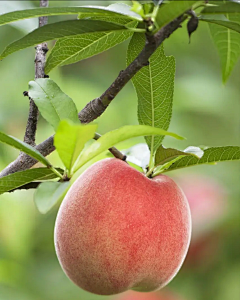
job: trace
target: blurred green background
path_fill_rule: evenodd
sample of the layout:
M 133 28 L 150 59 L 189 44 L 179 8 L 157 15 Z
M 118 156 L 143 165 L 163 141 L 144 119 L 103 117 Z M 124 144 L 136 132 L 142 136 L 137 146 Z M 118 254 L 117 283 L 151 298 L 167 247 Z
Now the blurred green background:
M 174 299 L 197 300 L 240 300 L 240 164 L 236 162 L 224 162 L 214 166 L 206 165 L 167 173 L 179 183 L 189 198 L 193 220 L 193 236 L 189 254 L 177 277 L 163 290 L 172 291 L 176 295 Z M 222 85 L 219 58 L 210 37 L 207 25 L 201 23 L 197 32 L 193 35 L 191 44 L 188 43 L 186 24 L 174 34 L 164 43 L 166 55 L 175 55 L 177 65 L 173 114 L 170 130 L 186 137 L 186 141 L 179 141 L 169 138 L 164 139 L 164 145 L 182 149 L 192 145 L 220 146 L 225 145 L 240 145 L 239 131 L 240 127 L 240 63 L 236 66 L 226 86 Z M 53 231 L 57 208 L 45 215 L 40 215 L 33 202 L 33 190 L 1 195 L 0 200 L 0 300 L 62 300 L 66 299 L 81 300 L 115 299 L 112 297 L 96 296 L 83 291 L 74 285 L 63 273 L 55 255 L 53 241 Z M 49 75 L 76 103 L 80 111 L 88 102 L 101 94 L 111 84 L 125 64 L 126 42 L 102 54 L 76 64 L 56 69 Z M 0 62 L 0 75 L 1 79 L 0 90 L 1 103 L 0 116 L 0 130 L 22 140 L 28 113 L 28 99 L 21 94 L 28 89 L 28 82 L 34 78 L 34 48 L 15 53 Z M 97 121 L 100 134 L 127 124 L 137 124 L 137 97 L 130 82 L 121 92 L 106 111 Z M 3 26 L 0 30 L 0 51 L 11 41 L 19 38 L 37 26 L 37 20 L 29 20 L 12 26 Z M 0 13 L 12 10 L 29 8 L 38 6 L 38 1 L 0 1 Z M 18 152 L 7 146 L 0 144 L 0 168 L 2 169 L 17 157 Z M 52 129 L 40 116 L 37 135 L 38 144 L 53 133 Z M 111 1 L 50 1 L 50 6 L 78 5 L 83 4 L 108 5 Z M 125 149 L 139 143 L 145 142 L 143 138 L 136 138 L 118 145 L 120 149 Z M 54 152 L 49 158 L 55 165 L 62 166 L 57 156 Z M 51 17 L 50 22 L 63 19 L 63 17 Z

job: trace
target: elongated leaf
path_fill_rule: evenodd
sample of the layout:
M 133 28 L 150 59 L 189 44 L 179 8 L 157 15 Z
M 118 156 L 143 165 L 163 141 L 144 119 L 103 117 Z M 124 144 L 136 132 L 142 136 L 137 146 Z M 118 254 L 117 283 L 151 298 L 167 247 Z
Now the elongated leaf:
M 122 15 L 119 14 L 119 15 L 113 17 L 112 15 L 103 14 L 101 14 L 82 13 L 78 15 L 78 19 L 97 20 L 116 24 L 125 26 L 127 28 L 132 29 L 137 27 L 135 26 L 141 22 L 138 20 L 133 20 L 130 18 L 126 16 Z M 141 29 L 143 32 L 146 32 L 146 29 Z M 140 30 L 140 29 L 139 27 L 138 30 Z
M 40 184 L 35 192 L 34 197 L 34 201 L 39 211 L 43 214 L 47 213 L 54 205 L 64 197 L 70 185 L 70 182 L 45 182 Z
M 232 15 L 226 15 L 231 21 L 224 23 L 225 27 L 218 25 L 224 25 L 219 23 L 213 24 L 209 24 L 210 31 L 214 42 L 217 48 L 220 58 L 222 69 L 222 76 L 223 82 L 226 82 L 230 75 L 239 58 L 240 54 L 240 24 L 236 23 L 232 24 L 234 20 L 240 20 L 238 16 Z M 227 29 L 226 25 L 230 25 Z
M 182 158 L 186 156 L 184 155 L 180 155 L 167 162 L 162 165 L 157 166 L 154 170 L 152 176 L 153 177 L 154 177 L 164 172 L 164 171 L 169 169 L 171 165 L 172 165 Z
M 129 18 L 141 21 L 143 19 L 139 15 L 131 11 L 129 6 L 123 4 L 122 6 L 118 5 L 118 6 L 111 5 L 107 7 L 99 6 L 90 6 L 68 7 L 61 7 L 41 8 L 31 9 L 16 11 L 0 15 L 0 25 L 6 24 L 20 20 L 42 16 L 65 15 L 71 14 L 88 13 L 92 15 L 96 14 L 100 14 L 113 17 L 129 17 Z
M 226 1 L 228 2 L 215 6 L 208 6 L 204 8 L 205 9 L 201 11 L 201 14 L 235 14 L 240 13 L 240 3 L 235 2 L 231 1 Z
M 43 164 L 47 166 L 51 166 L 50 162 L 38 151 L 33 147 L 13 137 L 2 132 L 0 132 L 0 142 L 7 144 L 27 154 L 37 160 Z
M 45 68 L 45 72 L 48 73 L 55 67 L 74 63 L 81 60 L 85 59 L 102 52 L 107 50 L 124 41 L 132 36 L 133 32 L 129 31 L 109 31 L 107 32 L 101 32 L 82 34 L 60 39 L 57 41 L 48 58 Z M 137 23 L 138 22 L 134 21 L 129 22 L 122 18 L 117 20 L 117 22 L 127 26 L 131 24 L 136 27 Z M 111 18 L 113 22 L 115 18 Z
M 116 12 L 123 15 L 130 17 L 131 17 L 136 20 L 141 21 L 142 19 L 142 18 L 139 14 L 132 10 L 132 7 L 126 4 L 122 3 L 115 3 L 108 6 L 107 9 L 113 11 L 111 12 Z
M 71 124 L 65 120 L 61 121 L 58 128 L 54 138 L 54 144 L 58 153 L 66 168 L 71 171 L 74 164 L 77 158 L 84 147 L 85 143 L 94 137 L 95 132 L 97 128 L 97 124 L 84 125 L 78 124 L 80 125 L 75 125 Z
M 132 11 L 133 11 L 144 17 L 145 15 L 144 8 L 142 4 L 137 1 L 132 1 L 133 3 L 132 7 Z
M 116 130 L 114 130 L 105 134 L 84 151 L 81 154 L 78 161 L 76 166 L 74 168 L 74 172 L 76 171 L 86 163 L 109 148 L 120 142 L 133 137 L 152 135 L 168 135 L 174 137 L 178 139 L 183 139 L 183 138 L 173 133 L 168 132 L 159 128 L 155 128 L 150 126 L 140 125 L 131 125 L 127 126 L 124 126 Z
M 1 14 L 6 14 L 10 12 L 18 10 L 22 10 L 34 8 L 34 3 L 33 3 L 29 1 L 0 1 L 0 10 Z M 30 31 L 35 29 L 38 25 L 38 20 L 36 19 L 26 19 L 21 21 L 12 23 L 10 24 L 11 26 L 16 28 L 26 34 Z M 1 21 L 1 16 L 3 15 L 0 15 L 0 19 Z
M 219 25 L 225 27 L 225 29 L 229 29 L 237 32 L 240 33 L 240 23 L 239 23 L 237 22 L 232 22 L 226 19 L 226 20 L 211 19 L 202 17 L 202 18 L 198 19 L 201 21 L 204 21 L 209 23 Z M 240 14 L 239 16 L 239 22 L 240 22 Z
M 156 16 L 156 22 L 159 28 L 159 29 L 166 25 L 170 22 L 184 13 L 192 7 L 197 1 L 180 1 L 176 0 L 174 1 L 170 1 L 169 3 L 165 4 L 164 4 L 159 8 L 158 13 Z
M 8 175 L 4 177 L 0 178 L 0 194 L 7 192 L 22 186 L 33 181 L 38 180 L 42 181 L 43 180 L 47 180 L 57 178 L 59 177 L 49 169 L 47 168 L 33 168 L 35 169 L 31 169 L 18 172 Z M 62 170 L 58 169 L 59 172 L 63 173 Z
M 159 165 L 163 165 L 171 160 L 172 160 L 180 156 L 193 156 L 199 159 L 200 158 L 202 157 L 204 152 L 198 147 L 189 147 L 183 151 L 171 148 L 166 148 L 161 145 L 159 145 L 161 146 L 157 149 L 155 157 L 155 166 Z
M 29 92 L 28 90 L 29 95 L 34 101 L 38 107 L 42 115 L 54 128 L 56 130 L 61 120 L 67 119 L 79 125 L 78 113 L 75 104 L 71 98 L 61 91 L 57 84 L 52 80 L 47 78 L 42 80 L 42 78 L 35 81 L 29 81 Z
M 126 17 L 121 15 L 119 16 L 114 17 L 110 15 L 102 14 L 101 14 L 82 13 L 78 15 L 78 19 L 79 19 L 98 20 L 108 22 L 122 25 L 125 23 L 130 25 L 135 23 L 140 21 L 135 21 Z M 132 27 L 130 26 L 124 25 L 127 27 Z
M 187 167 L 203 164 L 215 163 L 223 161 L 227 161 L 240 160 L 240 147 L 238 146 L 226 146 L 224 147 L 215 147 L 209 148 L 204 150 L 204 154 L 201 159 L 191 156 L 193 157 L 184 157 L 172 165 L 170 167 L 167 171 L 174 170 Z
M 75 35 L 93 32 L 120 31 L 129 30 L 125 27 L 117 24 L 102 21 L 94 20 L 72 20 L 70 21 L 64 21 L 46 25 L 37 29 L 20 39 L 7 46 L 1 55 L 0 58 L 1 59 L 15 52 L 47 41 Z
M 154 53 L 149 60 L 149 65 L 143 68 L 136 74 L 132 80 L 138 96 L 138 119 L 140 124 L 147 125 L 167 130 L 170 123 L 172 112 L 172 106 L 174 86 L 175 66 L 175 61 L 174 57 L 167 57 L 164 53 L 163 46 L 161 46 Z M 145 43 L 145 38 L 144 34 L 134 33 L 128 48 L 127 59 L 128 64 L 133 61 L 143 48 Z M 157 136 L 153 137 L 146 137 L 147 144 L 154 153 L 160 145 L 164 137 L 162 136 Z

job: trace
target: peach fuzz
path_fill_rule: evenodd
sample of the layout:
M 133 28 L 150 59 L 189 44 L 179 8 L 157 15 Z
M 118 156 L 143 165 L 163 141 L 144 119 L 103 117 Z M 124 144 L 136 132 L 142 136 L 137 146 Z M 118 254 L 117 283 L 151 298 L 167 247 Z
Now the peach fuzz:
M 79 176 L 66 195 L 60 207 L 56 220 L 54 237 L 57 256 L 64 271 L 73 282 L 84 290 L 101 295 L 110 295 L 120 293 L 130 289 L 147 292 L 159 289 L 166 285 L 176 274 L 182 265 L 189 246 L 191 231 L 191 221 L 190 212 L 187 200 L 181 189 L 177 186 L 173 180 L 163 174 L 150 179 L 130 166 L 125 162 L 115 158 L 108 158 L 95 163 Z

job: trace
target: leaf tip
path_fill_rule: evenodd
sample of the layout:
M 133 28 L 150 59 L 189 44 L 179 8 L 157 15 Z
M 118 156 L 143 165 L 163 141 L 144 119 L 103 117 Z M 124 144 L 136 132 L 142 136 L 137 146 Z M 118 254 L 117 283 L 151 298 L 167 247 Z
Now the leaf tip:
M 187 140 L 187 138 L 179 135 L 177 134 L 175 134 L 175 137 L 180 140 Z

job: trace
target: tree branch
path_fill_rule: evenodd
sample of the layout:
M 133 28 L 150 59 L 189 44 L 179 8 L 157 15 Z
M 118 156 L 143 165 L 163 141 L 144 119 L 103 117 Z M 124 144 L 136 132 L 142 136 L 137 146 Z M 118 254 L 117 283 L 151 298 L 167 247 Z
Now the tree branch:
M 165 39 L 169 37 L 175 30 L 179 28 L 181 24 L 187 17 L 181 16 L 168 24 L 160 30 L 153 36 L 147 36 L 147 38 L 145 46 L 141 52 L 137 57 L 125 70 L 121 71 L 116 79 L 106 91 L 99 97 L 95 99 L 90 102 L 83 108 L 79 114 L 79 118 L 82 123 L 87 123 L 91 122 L 100 116 L 106 109 L 111 102 L 117 95 L 121 90 L 141 68 L 149 64 L 148 60 L 155 51 L 162 43 Z
M 184 16 L 180 16 L 168 24 L 159 31 L 153 36 L 148 36 L 145 46 L 141 52 L 137 57 L 125 70 L 121 71 L 117 78 L 111 85 L 100 97 L 93 100 L 86 105 L 79 113 L 79 118 L 82 123 L 90 123 L 102 114 L 111 102 L 116 96 L 119 92 L 126 84 L 140 69 L 148 64 L 148 60 L 150 57 L 161 44 L 167 38 L 176 30 L 181 27 L 181 23 L 187 18 Z M 0 178 L 15 172 L 27 169 L 33 166 L 37 161 L 24 153 L 21 157 L 18 158 L 4 169 L 0 174 Z M 36 149 L 46 156 L 51 153 L 55 149 L 53 145 L 53 135 L 46 140 L 40 144 L 36 146 Z
M 125 157 L 127 156 L 123 154 L 117 149 L 118 148 L 112 147 L 108 149 L 113 155 L 114 156 L 117 158 L 122 160 L 125 161 L 127 157 Z M 97 140 L 101 137 L 101 135 L 97 133 L 95 133 L 94 139 Z
M 37 127 L 38 115 L 38 108 L 34 102 L 31 98 L 29 98 L 30 102 L 29 110 L 29 114 L 24 137 L 24 142 L 32 146 L 35 146 L 35 139 Z M 35 79 L 40 78 L 44 78 L 44 68 L 46 60 L 46 54 L 48 50 L 47 43 L 43 43 L 36 46 L 35 63 Z M 47 24 L 48 18 L 46 17 L 39 17 L 39 27 L 41 27 Z M 47 7 L 48 5 L 48 0 L 40 0 L 40 7 Z M 22 156 L 22 153 L 19 155 Z

